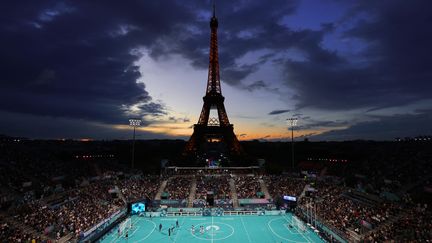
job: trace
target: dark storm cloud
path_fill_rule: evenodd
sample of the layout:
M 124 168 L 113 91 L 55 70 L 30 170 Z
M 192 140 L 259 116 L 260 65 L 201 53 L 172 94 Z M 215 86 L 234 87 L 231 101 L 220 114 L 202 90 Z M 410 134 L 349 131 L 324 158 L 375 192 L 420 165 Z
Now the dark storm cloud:
M 277 115 L 285 113 L 290 112 L 290 110 L 286 109 L 282 110 L 274 110 L 268 113 L 268 115 Z
M 431 98 L 432 58 L 425 50 L 430 50 L 429 44 L 432 40 L 432 29 L 427 27 L 432 24 L 429 1 L 415 1 L 409 4 L 401 0 L 396 1 L 362 1 L 357 3 L 336 23 L 322 23 L 319 30 L 303 29 L 293 29 L 281 24 L 281 19 L 295 12 L 298 5 L 298 1 L 288 2 L 284 1 L 268 3 L 259 1 L 246 3 L 218 2 L 220 62 L 222 80 L 228 84 L 241 88 L 245 87 L 243 81 L 270 59 L 275 65 L 282 66 L 285 84 L 296 91 L 295 97 L 297 108 L 310 107 L 329 110 L 347 110 L 366 107 L 372 110 L 403 105 L 423 99 Z M 209 31 L 208 20 L 203 17 L 201 22 L 192 24 L 193 28 L 175 43 L 175 48 L 165 48 L 159 55 L 176 52 L 188 58 L 195 67 L 206 69 L 208 62 L 207 58 Z M 345 41 L 361 41 L 366 47 L 357 57 L 347 56 L 336 49 L 329 50 L 322 44 L 327 34 L 336 34 Z M 271 52 L 246 64 L 236 62 L 248 52 L 266 49 Z M 288 50 L 295 50 L 301 54 L 300 58 L 290 54 L 275 56 Z M 357 52 L 360 46 L 353 45 L 351 52 Z M 206 11 L 207 5 L 199 5 L 202 11 Z
M 295 138 L 308 138 L 316 134 L 316 132 L 311 132 L 313 133 L 309 133 L 298 136 Z
M 141 75 L 134 63 L 140 58 L 139 47 L 150 46 L 158 39 L 175 31 L 177 23 L 186 22 L 196 18 L 190 11 L 177 2 L 168 3 L 131 1 L 126 4 L 115 1 L 95 1 L 87 2 L 65 1 L 33 1 L 23 4 L 4 0 L 0 5 L 1 20 L 0 25 L 2 36 L 0 43 L 1 62 L 0 69 L 0 110 L 11 112 L 24 113 L 47 116 L 75 118 L 106 123 L 123 123 L 128 115 L 123 108 L 139 103 L 137 115 L 152 114 L 156 115 L 165 114 L 164 107 L 154 102 L 145 90 L 145 85 L 135 83 Z
M 242 80 L 258 69 L 259 65 L 261 65 L 274 55 L 274 53 L 267 54 L 248 64 L 241 63 L 237 63 L 236 60 L 251 51 L 267 48 L 278 50 L 290 46 L 297 40 L 303 38 L 304 32 L 297 33 L 287 30 L 287 28 L 278 24 L 282 17 L 293 13 L 298 5 L 298 1 L 292 1 L 276 0 L 270 4 L 264 1 L 217 1 L 216 11 L 219 22 L 218 34 L 219 52 L 219 59 L 221 71 L 221 77 L 222 81 L 230 85 L 242 87 Z M 193 23 L 188 23 L 187 27 L 180 29 L 176 36 L 171 38 L 169 37 L 162 40 L 154 45 L 152 51 L 152 57 L 156 58 L 160 56 L 176 53 L 185 57 L 190 61 L 192 65 L 198 68 L 205 69 L 208 67 L 208 55 L 210 30 L 208 18 L 202 18 Z M 194 4 L 195 13 L 209 13 L 209 4 L 204 1 L 200 1 Z
M 422 110 L 415 114 L 411 114 L 376 117 L 375 121 L 361 122 L 346 129 L 329 131 L 319 135 L 313 136 L 313 140 L 351 140 L 361 138 L 366 139 L 381 140 L 385 139 L 392 140 L 397 137 L 415 136 L 422 135 L 428 135 L 432 134 L 432 110 Z
M 234 65 L 228 68 L 223 68 L 223 73 L 225 78 L 223 80 L 227 83 L 231 85 L 237 85 L 241 84 L 241 82 L 246 76 L 250 74 L 257 69 L 257 64 L 254 64 L 250 65 Z
M 245 87 L 248 91 L 252 91 L 262 89 L 267 89 L 268 87 L 268 86 L 264 81 L 260 80 L 259 80 L 257 81 L 256 81 L 250 84 L 245 86 Z
M 158 115 L 165 114 L 164 107 L 156 104 L 145 90 L 145 85 L 135 83 L 141 75 L 135 63 L 141 56 L 139 48 L 147 48 L 152 58 L 178 53 L 189 59 L 195 67 L 206 69 L 208 64 L 209 23 L 210 2 L 200 1 L 139 2 L 133 1 L 125 4 L 114 1 L 75 2 L 71 1 L 43 1 L 23 4 L 8 2 L 1 3 L 2 20 L 0 27 L 2 34 L 0 41 L 0 50 L 2 54 L 0 109 L 5 111 L 59 117 L 77 118 L 108 123 L 122 123 L 129 115 L 125 109 L 137 103 L 139 109 L 134 116 L 149 114 Z M 222 79 L 229 84 L 244 87 L 240 82 L 274 54 L 263 55 L 257 62 L 249 64 L 236 63 L 235 60 L 252 50 L 266 47 L 260 39 L 272 32 L 281 28 L 276 22 L 285 15 L 294 12 L 298 1 L 287 2 L 280 0 L 269 4 L 262 2 L 236 2 L 220 1 L 217 5 L 217 13 L 223 27 L 219 33 L 220 42 L 224 43 L 220 49 L 220 56 Z M 248 89 L 257 89 L 266 85 L 261 80 L 250 85 Z M 279 44 L 274 43 L 268 44 L 273 46 L 282 45 L 279 39 Z
M 318 121 L 308 120 L 305 125 L 300 125 L 296 128 L 300 130 L 304 130 L 320 128 L 326 127 L 324 128 L 340 127 L 349 125 L 350 124 L 346 121 L 337 120 L 335 121 Z
M 0 2 L 0 32 L 0 110 L 9 116 L 11 121 L 24 114 L 111 124 L 125 123 L 130 115 L 127 109 L 134 107 L 139 109 L 134 115 L 151 115 L 158 116 L 168 114 L 163 104 L 153 100 L 146 91 L 144 84 L 137 84 L 136 80 L 142 75 L 135 63 L 141 57 L 140 48 L 146 48 L 153 59 L 178 53 L 187 59 L 196 68 L 207 69 L 208 65 L 210 1 L 186 1 L 29 1 L 24 4 L 11 1 Z M 279 94 L 279 89 L 271 89 L 267 80 L 252 81 L 247 79 L 262 65 L 269 63 L 283 70 L 284 84 L 295 92 L 296 108 L 311 107 L 323 110 L 349 110 L 357 108 L 367 108 L 371 111 L 387 107 L 391 107 L 431 98 L 432 82 L 432 57 L 429 53 L 432 36 L 431 1 L 358 1 L 338 23 L 321 23 L 321 29 L 292 29 L 283 23 L 283 18 L 295 13 L 300 1 L 275 0 L 270 3 L 266 1 L 217 1 L 217 15 L 219 19 L 219 52 L 222 82 L 249 91 L 264 89 Z M 346 41 L 359 40 L 367 47 L 355 57 L 347 56 L 335 49 L 328 50 L 323 43 L 325 36 L 341 32 Z M 265 54 L 244 63 L 238 61 L 250 52 L 266 50 Z M 298 52 L 298 56 L 291 55 L 291 50 Z M 389 119 L 379 118 L 384 123 Z
M 431 1 L 413 1 L 408 4 L 404 1 L 360 1 L 358 6 L 353 7 L 343 21 L 348 22 L 354 22 L 352 26 L 342 34 L 347 41 L 359 40 L 366 44 L 366 48 L 360 54 L 361 63 L 353 61 L 337 52 L 332 52 L 320 46 L 312 46 L 312 42 L 321 43 L 323 36 L 319 35 L 303 49 L 308 56 L 308 60 L 303 62 L 290 60 L 285 60 L 284 66 L 285 70 L 286 84 L 297 91 L 298 107 L 311 107 L 334 110 L 354 109 L 361 107 L 371 108 L 372 110 L 389 107 L 399 106 L 420 100 L 432 98 L 432 82 L 432 57 L 429 53 L 432 36 L 432 14 L 429 10 L 432 6 Z M 360 16 L 365 16 L 362 20 Z
M 114 129 L 108 126 L 104 126 L 96 123 L 85 121 L 81 119 L 67 118 L 56 118 L 49 116 L 38 116 L 29 114 L 17 113 L 12 113 L 0 111 L 0 128 L 7 127 L 6 133 L 10 135 L 31 138 L 51 139 L 68 138 L 82 138 L 105 139 L 109 138 L 122 139 L 132 139 L 132 130 Z M 138 139 L 157 139 L 172 138 L 174 137 L 163 134 L 156 134 L 140 130 L 136 135 Z M 23 124 L 23 126 L 17 126 L 17 124 Z M 183 139 L 183 137 L 178 137 L 179 139 Z
M 141 105 L 139 105 L 138 108 L 146 114 L 150 114 L 154 116 L 160 116 L 169 114 L 165 111 L 165 107 L 162 104 L 151 102 Z
M 186 117 L 182 118 L 178 118 L 174 116 L 170 116 L 168 119 L 169 121 L 177 123 L 178 122 L 183 122 L 185 123 L 190 122 L 190 119 Z

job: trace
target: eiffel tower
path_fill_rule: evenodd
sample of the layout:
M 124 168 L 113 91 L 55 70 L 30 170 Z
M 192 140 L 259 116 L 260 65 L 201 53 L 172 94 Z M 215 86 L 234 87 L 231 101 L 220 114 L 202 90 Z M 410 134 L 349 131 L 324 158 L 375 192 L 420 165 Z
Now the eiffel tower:
M 194 131 L 186 145 L 184 153 L 186 155 L 200 155 L 213 152 L 237 156 L 243 154 L 243 150 L 233 130 L 233 126 L 229 121 L 225 108 L 224 103 L 225 98 L 222 96 L 219 69 L 217 36 L 218 20 L 215 13 L 215 5 L 213 5 L 213 15 L 210 21 L 211 34 L 209 60 L 208 78 L 205 96 L 203 98 L 204 104 L 197 124 L 194 125 Z M 217 117 L 210 117 L 210 110 L 217 110 Z

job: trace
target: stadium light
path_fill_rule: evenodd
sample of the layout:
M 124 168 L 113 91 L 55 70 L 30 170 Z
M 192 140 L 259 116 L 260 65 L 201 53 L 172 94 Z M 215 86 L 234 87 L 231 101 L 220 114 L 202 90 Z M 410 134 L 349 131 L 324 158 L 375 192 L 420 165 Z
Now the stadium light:
M 292 137 L 291 144 L 292 150 L 291 148 L 292 156 L 292 169 L 294 172 L 294 143 L 293 134 L 294 128 L 297 124 L 298 120 L 298 118 L 292 117 L 293 118 L 288 118 L 287 120 L 288 124 L 291 128 L 292 132 Z
M 129 119 L 129 125 L 133 127 L 133 136 L 132 153 L 131 168 L 134 169 L 135 151 L 135 139 L 136 127 L 140 126 L 142 121 L 143 120 L 139 119 L 131 118 L 133 119 Z

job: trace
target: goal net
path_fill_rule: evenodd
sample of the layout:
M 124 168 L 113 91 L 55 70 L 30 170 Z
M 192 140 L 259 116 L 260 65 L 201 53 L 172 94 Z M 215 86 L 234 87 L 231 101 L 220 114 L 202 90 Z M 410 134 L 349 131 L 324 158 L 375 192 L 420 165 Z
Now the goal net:
M 130 230 L 132 226 L 131 220 L 132 219 L 128 218 L 126 220 L 120 223 L 119 228 L 119 233 L 122 234 L 127 230 Z
M 292 225 L 301 232 L 305 232 L 306 231 L 306 227 L 303 221 L 302 221 L 295 216 L 293 216 L 292 219 Z

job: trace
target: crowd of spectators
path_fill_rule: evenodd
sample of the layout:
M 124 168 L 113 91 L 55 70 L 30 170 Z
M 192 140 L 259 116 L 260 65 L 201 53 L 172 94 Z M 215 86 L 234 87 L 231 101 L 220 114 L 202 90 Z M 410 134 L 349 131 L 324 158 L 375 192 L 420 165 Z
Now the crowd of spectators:
M 119 188 L 123 195 L 127 201 L 135 201 L 141 199 L 148 199 L 153 200 L 160 187 L 160 180 L 159 176 L 148 175 L 142 176 L 142 175 L 137 178 L 131 178 L 123 180 L 119 180 L 116 184 Z
M 268 190 L 270 194 L 274 199 L 279 197 L 283 197 L 285 195 L 299 197 L 302 192 L 308 181 L 298 178 L 293 178 L 289 176 L 283 175 L 269 175 L 264 177 Z
M 57 151 L 53 151 L 53 147 L 59 146 L 57 145 L 46 144 L 42 142 L 24 142 L 20 142 L 4 143 L 0 143 L 0 180 L 1 196 L 18 194 L 21 195 L 20 200 L 29 201 L 47 197 L 66 190 L 72 189 L 76 186 L 76 182 L 88 178 L 96 177 L 100 174 L 104 173 L 113 166 L 117 169 L 120 168 L 114 159 L 110 158 L 104 158 L 103 161 L 94 159 L 90 160 L 78 159 L 71 155 L 66 156 Z
M 235 183 L 238 198 L 258 198 L 257 192 L 261 192 L 261 186 L 259 180 L 260 178 L 257 176 L 237 176 L 233 178 Z
M 427 144 L 405 143 L 390 143 L 385 145 L 377 146 L 374 148 L 365 148 L 369 151 L 366 156 L 359 156 L 354 163 L 350 163 L 344 171 L 340 171 L 335 175 L 345 177 L 350 177 L 354 179 L 357 187 L 369 193 L 377 195 L 387 192 L 398 194 L 407 186 L 415 184 L 424 179 L 428 179 L 432 172 L 432 168 L 430 165 L 430 159 L 432 156 L 432 150 L 428 149 Z
M 169 193 L 169 199 L 187 199 L 189 195 L 191 187 L 191 178 L 189 177 L 175 176 L 177 177 L 172 177 L 167 181 L 167 185 L 166 186 L 165 191 Z
M 343 233 L 356 232 L 367 242 L 425 242 L 432 241 L 431 233 L 431 209 L 426 206 L 419 207 L 414 203 L 419 201 L 423 205 L 430 205 L 431 200 L 431 189 L 429 180 L 432 170 L 430 163 L 432 156 L 429 143 L 414 142 L 410 143 L 396 143 L 360 142 L 355 144 L 357 148 L 347 151 L 340 152 L 352 158 L 348 163 L 342 163 L 330 162 L 326 164 L 322 174 L 326 174 L 338 177 L 345 186 L 328 183 L 317 183 L 314 187 L 318 190 L 313 194 L 319 199 L 316 203 L 317 209 L 317 214 L 319 218 Z M 369 198 L 377 197 L 382 201 L 376 204 L 350 197 L 353 191 L 364 194 Z M 301 208 L 305 208 L 307 201 L 303 200 L 299 204 Z M 349 142 L 345 146 L 349 148 Z M 270 185 L 268 190 L 272 191 Z M 415 197 L 414 201 L 411 197 Z
M 6 213 L 9 217 L 25 226 L 33 229 L 37 235 L 22 230 L 1 220 L 0 242 L 27 242 L 31 239 L 41 240 L 43 234 L 55 240 L 71 233 L 75 238 L 125 205 L 127 201 L 133 201 L 145 198 L 153 200 L 161 184 L 160 176 L 126 176 L 118 177 L 116 173 L 106 173 L 110 167 L 96 162 L 77 160 L 59 160 L 58 156 L 38 147 L 28 149 L 21 144 L 6 146 L 0 145 L 0 186 L 3 205 L 4 194 L 15 198 L 14 202 L 8 205 Z M 384 242 L 388 241 L 405 242 L 417 241 L 426 242 L 432 240 L 432 213 L 427 204 L 414 204 L 407 192 L 398 203 L 383 199 L 381 204 L 366 203 L 350 197 L 350 190 L 356 190 L 377 195 L 388 192 L 400 195 L 404 189 L 421 181 L 426 188 L 432 188 L 429 177 L 432 172 L 430 165 L 431 152 L 427 150 L 418 150 L 414 147 L 402 146 L 398 149 L 388 149 L 395 145 L 391 143 L 387 149 L 373 151 L 354 163 L 344 164 L 342 172 L 328 168 L 327 172 L 347 183 L 354 178 L 354 185 L 348 186 L 329 182 L 317 181 L 311 184 L 312 189 L 305 198 L 298 200 L 298 208 L 305 210 L 309 206 L 316 206 L 317 218 L 346 236 L 350 232 L 357 232 L 365 242 Z M 235 184 L 238 198 L 257 198 L 261 189 L 260 180 L 264 178 L 270 195 L 274 198 L 287 195 L 299 197 L 302 191 L 310 181 L 279 175 L 258 176 L 247 169 L 234 170 L 207 168 L 203 169 L 173 169 L 166 174 L 167 184 L 165 190 L 171 199 L 187 199 L 190 193 L 192 177 L 197 178 L 196 193 L 197 203 L 207 205 L 205 200 L 208 192 L 213 190 L 216 206 L 232 205 L 229 182 L 232 178 Z M 125 198 L 118 198 L 116 191 L 120 192 Z
M 196 194 L 195 198 L 198 199 L 206 199 L 207 193 L 211 191 L 213 194 L 215 199 L 229 199 L 230 197 L 231 192 L 229 183 L 230 177 L 228 176 L 222 175 L 220 176 L 200 176 L 196 177 L 197 181 L 196 188 Z
M 29 202 L 12 209 L 16 220 L 32 228 L 40 234 L 45 234 L 51 237 L 58 239 L 70 233 L 76 237 L 115 212 L 119 207 L 124 206 L 124 202 L 117 198 L 113 198 L 109 191 L 112 184 L 106 181 L 98 181 L 84 187 L 75 189 L 68 192 L 61 198 L 64 200 L 53 205 L 48 204 L 41 200 Z
M 432 238 L 432 212 L 427 207 L 427 205 L 419 205 L 421 204 L 411 207 L 405 212 L 400 215 L 396 221 L 385 225 L 374 231 L 368 234 L 364 238 L 364 242 L 387 242 L 391 241 L 402 242 L 430 242 Z
M 307 208 L 315 210 L 319 219 L 328 224 L 334 227 L 339 231 L 346 235 L 351 231 L 353 231 L 359 234 L 367 230 L 378 227 L 391 218 L 396 216 L 400 213 L 402 209 L 400 205 L 385 201 L 380 204 L 367 204 L 351 198 L 345 193 L 350 189 L 330 183 L 318 182 L 314 184 L 312 196 L 304 198 L 300 201 L 300 208 L 306 209 Z

